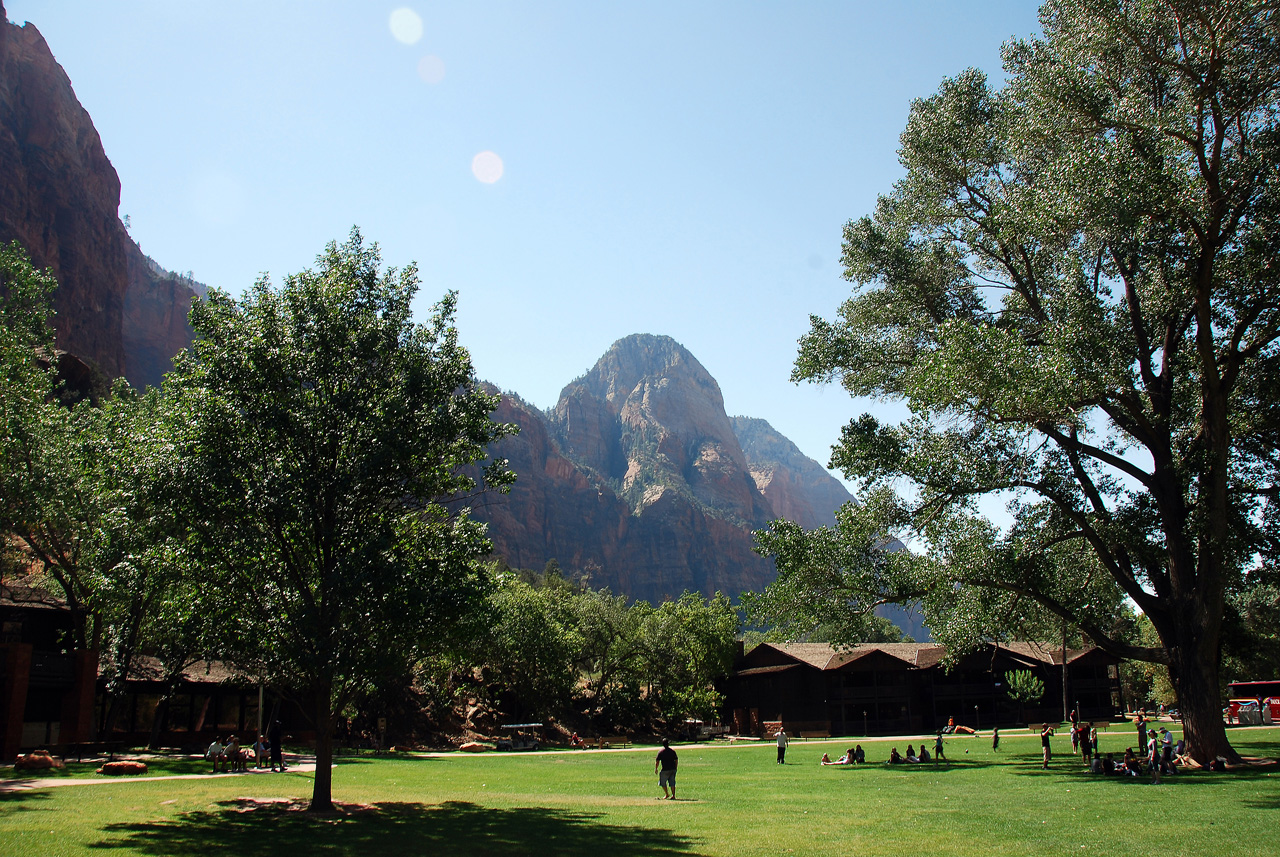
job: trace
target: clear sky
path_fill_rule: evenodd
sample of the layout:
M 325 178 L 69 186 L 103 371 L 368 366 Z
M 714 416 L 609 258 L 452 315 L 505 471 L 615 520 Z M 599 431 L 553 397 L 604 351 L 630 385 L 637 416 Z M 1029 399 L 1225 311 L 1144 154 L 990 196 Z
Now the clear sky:
M 843 422 L 864 411 L 897 413 L 878 402 L 853 402 L 837 387 L 794 386 L 787 378 L 810 313 L 830 316 L 849 290 L 838 265 L 842 224 L 868 212 L 901 173 L 895 150 L 912 99 L 934 93 L 942 78 L 975 66 L 998 78 L 1001 42 L 1037 32 L 1035 2 L 523 2 L 402 3 L 276 0 L 4 0 L 9 20 L 38 26 L 92 117 L 123 186 L 120 212 L 144 251 L 166 267 L 238 295 L 264 271 L 276 278 L 310 265 L 326 243 L 359 226 L 392 266 L 417 261 L 421 271 L 420 315 L 448 288 L 460 292 L 459 330 L 481 377 L 546 408 L 618 338 L 639 332 L 670 335 L 688 348 L 720 382 L 728 412 L 764 418 L 823 464 Z

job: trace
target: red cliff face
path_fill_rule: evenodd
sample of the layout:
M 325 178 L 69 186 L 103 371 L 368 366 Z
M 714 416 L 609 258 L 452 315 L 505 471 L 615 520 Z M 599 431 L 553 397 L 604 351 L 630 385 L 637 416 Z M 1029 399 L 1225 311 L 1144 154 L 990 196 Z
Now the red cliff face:
M 159 387 L 165 374 L 171 369 L 174 356 L 192 342 L 194 334 L 188 322 L 188 314 L 193 301 L 204 295 L 204 287 L 194 281 L 163 269 L 151 260 L 130 240 L 127 247 L 128 281 L 121 331 L 125 356 L 125 375 L 132 386 L 140 389 L 147 385 Z
M 34 25 L 19 26 L 0 21 L 0 241 L 19 240 L 38 267 L 51 269 L 60 284 L 54 300 L 57 346 L 93 363 L 111 378 L 123 374 L 125 365 L 121 323 L 127 285 L 127 236 L 117 216 L 121 186 L 91 120 L 77 100 L 68 78 Z
M 690 590 L 710 594 L 720 590 L 732 596 L 765 587 L 776 575 L 772 562 L 753 553 L 752 530 L 766 525 L 777 512 L 752 478 L 750 460 L 725 413 L 718 384 L 688 351 L 669 338 L 645 335 L 619 340 L 588 374 L 566 386 L 550 415 L 507 395 L 494 419 L 521 425 L 521 435 L 502 441 L 492 453 L 508 458 L 519 479 L 510 496 L 486 496 L 475 516 L 488 522 L 496 553 L 515 567 L 540 568 L 553 558 L 565 569 L 589 572 L 591 585 L 655 602 Z M 787 478 L 796 485 L 790 499 L 806 508 L 818 509 L 831 499 L 807 469 L 804 477 Z M 773 467 L 777 474 L 801 460 L 844 491 L 842 486 L 796 450 L 797 461 Z M 811 482 L 820 489 L 809 497 Z
M 794 521 L 807 529 L 835 525 L 835 509 L 854 499 L 844 485 L 819 464 L 806 456 L 789 440 L 764 420 L 738 416 L 732 418 L 733 429 L 748 461 L 751 474 L 757 487 L 769 501 L 778 517 Z
M 35 26 L 9 24 L 0 2 L 0 241 L 18 240 L 38 267 L 51 269 L 59 284 L 54 300 L 57 347 L 82 359 L 110 378 L 126 375 L 134 386 L 158 385 L 175 354 L 192 341 L 185 317 L 195 293 L 190 282 L 150 265 L 118 219 L 120 183 L 88 113 L 80 106 L 69 79 Z

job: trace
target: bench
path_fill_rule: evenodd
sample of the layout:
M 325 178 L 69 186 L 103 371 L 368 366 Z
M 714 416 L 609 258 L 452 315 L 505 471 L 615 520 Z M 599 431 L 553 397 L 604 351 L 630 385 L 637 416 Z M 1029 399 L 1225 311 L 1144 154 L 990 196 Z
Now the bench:
M 74 757 L 78 763 L 85 757 L 95 758 L 105 755 L 109 761 L 114 761 L 115 753 L 121 751 L 125 745 L 123 741 L 108 741 L 106 742 L 79 742 L 45 745 L 42 749 L 48 750 L 51 755 L 66 759 Z
M 597 740 L 597 749 L 605 749 L 613 747 L 631 747 L 631 742 L 629 736 L 623 735 L 615 735 L 611 736 L 600 736 Z
M 800 738 L 805 740 L 812 739 L 829 739 L 831 736 L 829 730 L 818 730 L 814 731 L 804 730 L 799 733 Z

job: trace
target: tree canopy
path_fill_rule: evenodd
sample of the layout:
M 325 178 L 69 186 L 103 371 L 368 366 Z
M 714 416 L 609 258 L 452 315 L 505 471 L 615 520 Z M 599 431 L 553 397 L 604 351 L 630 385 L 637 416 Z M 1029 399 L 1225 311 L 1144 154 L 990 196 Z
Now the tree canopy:
M 404 675 L 415 658 L 443 642 L 483 598 L 477 560 L 490 549 L 481 525 L 467 518 L 466 498 L 477 486 L 465 469 L 484 458 L 486 445 L 516 429 L 489 419 L 498 399 L 480 390 L 453 323 L 455 295 L 445 295 L 426 324 L 414 324 L 410 306 L 419 286 L 415 267 L 382 270 L 379 249 L 353 230 L 347 243 L 330 243 L 314 268 L 287 277 L 277 289 L 264 276 L 241 301 L 215 291 L 191 310 L 196 342 L 167 380 L 167 442 L 175 445 L 172 470 L 158 481 L 172 511 L 189 527 L 188 548 L 208 569 L 207 587 L 235 603 L 239 634 L 235 661 L 310 698 L 317 737 L 317 766 L 312 809 L 330 807 L 332 719 L 348 699 L 382 674 Z M 483 474 L 491 487 L 505 488 L 513 477 L 499 459 Z
M 1280 524 L 1275 505 L 1280 375 L 1280 156 L 1280 22 L 1273 4 L 1243 0 L 1052 0 L 1041 7 L 1042 37 L 1010 41 L 1002 52 L 1008 83 L 994 88 L 980 71 L 965 71 L 913 105 L 899 152 L 906 173 L 873 213 L 845 226 L 842 264 L 856 290 L 832 321 L 816 317 L 802 341 L 794 379 L 840 383 L 852 394 L 906 402 L 911 417 L 893 426 L 866 414 L 845 426 L 831 463 L 862 484 L 864 506 L 843 511 L 837 528 L 808 533 L 781 522 L 759 537 L 762 549 L 777 555 L 781 585 L 798 601 L 837 598 L 855 612 L 881 601 L 921 601 L 935 636 L 960 645 L 1046 617 L 1075 626 L 1113 654 L 1167 665 L 1196 758 L 1233 757 L 1220 717 L 1218 674 L 1224 616 L 1232 594 L 1267 581 Z M 1153 624 L 1159 641 L 1147 646 L 1113 634 L 1116 606 L 1127 599 Z M 976 511 L 982 496 L 1006 500 L 1012 524 L 999 528 Z M 915 549 L 886 555 L 874 550 L 889 532 Z

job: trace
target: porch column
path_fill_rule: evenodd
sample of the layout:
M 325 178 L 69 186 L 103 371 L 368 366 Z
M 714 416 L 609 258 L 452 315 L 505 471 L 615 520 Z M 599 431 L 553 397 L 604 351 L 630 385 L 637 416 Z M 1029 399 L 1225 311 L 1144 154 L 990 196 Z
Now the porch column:
M 20 746 L 28 689 L 33 648 L 32 644 L 10 643 L 0 646 L 4 659 L 3 700 L 0 704 L 0 760 L 9 761 L 16 758 Z
M 61 717 L 60 738 L 61 743 L 77 743 L 91 740 L 94 701 L 99 659 L 97 649 L 77 650 L 74 654 L 72 687 L 64 694 Z

